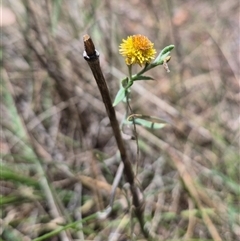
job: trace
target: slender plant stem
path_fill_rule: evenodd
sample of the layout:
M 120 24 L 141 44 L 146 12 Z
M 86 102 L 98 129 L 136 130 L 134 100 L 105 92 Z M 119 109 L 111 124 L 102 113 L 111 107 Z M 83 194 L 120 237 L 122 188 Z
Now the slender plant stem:
M 139 152 L 138 137 L 136 127 L 135 118 L 133 118 L 133 128 L 134 136 L 136 141 L 137 149 L 137 153 L 136 168 L 135 175 L 137 175 L 138 171 L 139 154 Z M 126 97 L 126 114 L 128 115 L 130 110 L 130 114 L 134 114 L 133 113 L 130 103 L 130 92 L 127 92 Z M 132 65 L 128 65 L 129 77 L 130 83 L 132 86 L 134 79 L 133 81 L 132 74 Z

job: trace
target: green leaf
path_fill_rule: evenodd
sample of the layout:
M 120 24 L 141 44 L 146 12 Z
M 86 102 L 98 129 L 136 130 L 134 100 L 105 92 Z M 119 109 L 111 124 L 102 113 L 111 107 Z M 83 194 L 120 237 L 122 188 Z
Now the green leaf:
M 152 77 L 140 75 L 141 76 L 136 75 L 133 79 L 135 80 L 133 81 L 138 80 L 154 80 Z
M 147 128 L 154 129 L 160 129 L 162 128 L 167 124 L 163 123 L 156 123 L 149 121 L 141 119 L 135 119 L 135 124 L 137 124 Z
M 113 103 L 113 106 L 115 106 L 119 103 L 124 99 L 126 94 L 124 93 L 126 93 L 126 89 L 122 87 L 121 87 L 118 92 Z
M 133 124 L 134 123 L 143 126 L 147 128 L 156 129 L 160 129 L 164 127 L 167 123 L 167 121 L 160 118 L 154 116 L 150 116 L 139 114 L 133 114 L 129 116 L 128 117 L 125 123 L 129 123 Z
M 175 46 L 174 45 L 170 45 L 166 47 L 160 52 L 160 56 L 164 55 L 165 53 L 170 52 L 174 49 Z
M 129 82 L 127 77 L 121 81 L 122 86 L 125 88 L 127 87 L 128 83 Z
M 167 57 L 174 48 L 176 46 L 172 45 L 168 45 L 170 46 L 165 47 L 159 54 L 152 64 L 157 65 L 163 64 L 164 59 Z

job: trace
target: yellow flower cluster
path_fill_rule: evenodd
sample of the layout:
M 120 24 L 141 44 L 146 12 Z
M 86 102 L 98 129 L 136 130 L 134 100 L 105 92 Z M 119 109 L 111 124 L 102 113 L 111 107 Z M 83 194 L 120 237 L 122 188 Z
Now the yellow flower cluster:
M 119 49 L 120 54 L 125 58 L 126 56 L 125 61 L 127 65 L 138 64 L 141 66 L 144 64 L 149 63 L 154 59 L 156 52 L 156 51 L 153 47 L 154 45 L 148 38 L 144 36 L 139 34 L 140 35 L 136 35 L 130 36 L 120 44 Z

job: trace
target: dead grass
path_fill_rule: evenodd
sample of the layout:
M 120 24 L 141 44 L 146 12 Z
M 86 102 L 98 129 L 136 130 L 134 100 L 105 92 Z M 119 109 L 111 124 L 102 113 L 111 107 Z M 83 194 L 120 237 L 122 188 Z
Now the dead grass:
M 106 209 L 109 203 L 111 188 L 119 163 L 116 146 L 103 104 L 90 71 L 82 56 L 83 50 L 82 36 L 87 33 L 91 36 L 100 54 L 101 65 L 113 99 L 119 89 L 119 80 L 128 73 L 122 57 L 118 54 L 118 45 L 125 36 L 141 33 L 148 36 L 158 50 L 170 44 L 176 45 L 169 66 L 171 71 L 168 75 L 161 66 L 148 73 L 156 80 L 136 83 L 133 87 L 131 104 L 135 112 L 169 119 L 172 124 L 163 129 L 154 131 L 138 127 L 140 154 L 136 181 L 143 192 L 146 203 L 144 210 L 146 226 L 155 240 L 237 240 L 240 235 L 239 188 L 239 134 L 240 99 L 239 72 L 239 4 L 235 1 L 186 1 L 182 2 L 166 1 L 57 1 L 13 1 L 3 2 L 3 10 L 10 19 L 2 28 L 1 109 L 1 148 L 2 158 L 0 187 L 1 191 L 1 240 L 144 240 L 138 223 L 133 214 L 130 192 L 123 179 L 120 185 L 114 203 L 114 210 L 109 217 L 100 220 L 97 213 Z M 127 140 L 126 144 L 134 169 L 137 161 L 136 141 Z M 124 114 L 123 105 L 118 105 L 116 111 L 120 122 Z

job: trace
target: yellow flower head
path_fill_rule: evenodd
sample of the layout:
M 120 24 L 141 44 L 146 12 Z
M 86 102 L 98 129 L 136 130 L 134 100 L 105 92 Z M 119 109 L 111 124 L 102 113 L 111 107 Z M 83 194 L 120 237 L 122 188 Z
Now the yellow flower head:
M 148 38 L 144 36 L 139 34 L 140 35 L 136 35 L 130 36 L 120 44 L 119 49 L 120 54 L 125 57 L 126 57 L 125 61 L 127 65 L 138 64 L 141 66 L 144 64 L 149 63 L 153 60 L 156 53 L 156 51 L 153 47 L 154 45 Z

